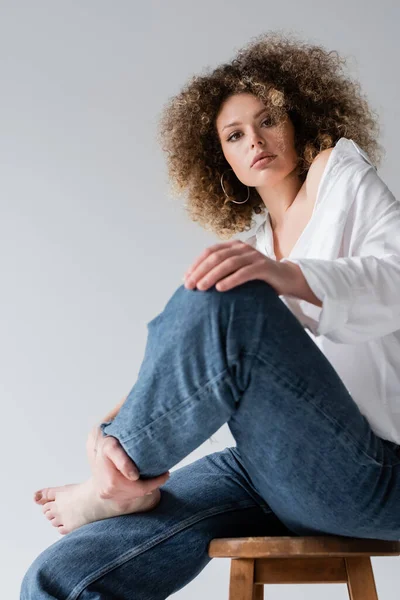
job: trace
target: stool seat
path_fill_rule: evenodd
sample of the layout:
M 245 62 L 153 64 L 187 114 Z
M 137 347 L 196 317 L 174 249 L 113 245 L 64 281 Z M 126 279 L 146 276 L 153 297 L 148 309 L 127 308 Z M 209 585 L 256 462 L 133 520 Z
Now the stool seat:
M 263 584 L 292 583 L 347 583 L 349 596 L 353 600 L 378 600 L 370 556 L 400 556 L 400 540 L 381 540 L 328 535 L 303 537 L 291 536 L 227 538 L 214 538 L 209 544 L 208 553 L 211 558 L 231 558 L 229 600 L 263 600 Z
M 272 557 L 318 556 L 371 556 L 400 555 L 400 541 L 392 541 L 334 536 L 293 537 L 289 536 L 265 537 L 226 538 L 217 538 L 212 540 L 209 546 L 209 557 L 246 558 Z

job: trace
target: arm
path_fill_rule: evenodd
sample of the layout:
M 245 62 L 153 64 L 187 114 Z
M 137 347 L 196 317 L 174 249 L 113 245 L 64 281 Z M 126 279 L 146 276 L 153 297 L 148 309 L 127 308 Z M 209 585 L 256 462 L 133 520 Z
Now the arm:
M 299 265 L 289 261 L 284 264 L 288 269 L 288 274 L 287 278 L 288 284 L 288 290 L 282 295 L 298 298 L 306 301 L 319 307 L 322 307 L 323 303 L 314 293 L 307 281 Z
M 314 293 L 303 274 L 301 268 L 293 262 L 287 262 L 284 258 L 279 264 L 284 264 L 285 274 L 282 281 L 279 282 L 279 288 L 286 288 L 279 293 L 282 295 L 303 299 L 319 307 L 322 307 L 322 302 Z M 243 241 L 255 249 L 257 245 L 256 235 L 255 234 Z
M 400 330 L 400 204 L 377 174 L 372 166 L 364 174 L 356 196 L 352 219 L 354 223 L 349 248 L 349 255 L 332 260 L 313 258 L 283 259 L 282 263 L 296 263 L 302 271 L 303 275 L 316 297 L 322 300 L 322 308 L 311 329 L 315 336 L 323 335 L 335 343 L 355 344 L 366 342 Z M 293 287 L 286 294 L 303 298 L 308 294 L 300 280 L 293 277 Z M 300 314 L 303 307 L 299 306 Z

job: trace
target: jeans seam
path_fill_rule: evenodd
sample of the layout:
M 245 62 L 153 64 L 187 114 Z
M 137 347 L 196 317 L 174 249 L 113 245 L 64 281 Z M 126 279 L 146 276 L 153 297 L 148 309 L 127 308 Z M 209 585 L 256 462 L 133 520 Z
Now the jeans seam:
M 80 594 L 87 586 L 125 563 L 163 541 L 182 531 L 188 527 L 207 518 L 219 514 L 244 509 L 258 507 L 257 503 L 253 500 L 245 499 L 234 504 L 230 503 L 219 507 L 213 507 L 190 517 L 178 524 L 172 527 L 167 531 L 145 542 L 134 549 L 126 552 L 113 561 L 85 578 L 71 591 L 66 600 L 77 600 Z
M 301 396 L 298 396 L 298 398 L 305 396 L 307 399 L 327 420 L 336 425 L 341 429 L 343 435 L 351 444 L 355 445 L 359 452 L 360 452 L 366 457 L 377 465 L 383 468 L 392 468 L 396 465 L 378 462 L 375 457 L 373 457 L 366 453 L 359 445 L 357 439 L 350 434 L 345 430 L 343 430 L 341 424 L 322 410 L 314 401 L 312 396 L 305 389 Z M 276 382 L 280 379 L 285 382 L 292 391 L 296 392 L 297 388 L 287 379 L 280 373 L 277 377 L 274 371 L 270 368 L 270 374 Z M 273 366 L 264 355 L 245 352 L 245 354 L 252 355 L 262 363 L 267 364 L 269 368 Z
M 272 368 L 274 365 L 268 360 L 264 354 L 243 351 L 243 356 L 253 356 L 253 361 L 251 367 L 251 373 L 256 359 L 260 362 L 268 366 L 270 375 L 275 382 L 282 381 L 296 394 L 298 398 L 305 396 L 310 403 L 329 421 L 341 429 L 343 437 L 352 445 L 355 445 L 358 451 L 371 461 L 383 468 L 392 468 L 396 465 L 379 462 L 372 456 L 366 453 L 359 445 L 357 439 L 342 428 L 340 423 L 321 409 L 314 401 L 312 395 L 309 394 L 306 389 L 302 391 L 302 396 L 297 395 L 297 388 L 291 382 L 291 381 L 281 374 L 277 375 Z M 120 444 L 124 444 L 142 436 L 149 430 L 159 421 L 165 418 L 166 416 L 171 417 L 173 414 L 180 413 L 183 408 L 198 395 L 202 395 L 210 385 L 217 383 L 223 383 L 225 379 L 224 375 L 228 374 L 227 380 L 231 376 L 229 372 L 229 368 L 222 371 L 191 396 L 182 401 L 180 404 L 164 413 L 150 423 L 143 427 L 132 436 L 125 438 L 119 435 Z
M 243 463 L 232 450 L 232 447 L 228 447 L 224 450 L 228 450 L 234 461 L 240 464 L 241 469 L 242 468 L 246 475 L 242 474 L 236 473 L 236 478 L 232 475 L 228 475 L 228 477 L 243 489 L 248 495 L 251 498 L 263 509 L 265 513 L 269 514 L 273 512 L 272 510 L 254 486 L 244 464 Z M 214 467 L 222 471 L 221 467 L 218 465 L 214 459 L 214 454 L 207 455 L 214 466 Z M 250 480 L 248 481 L 246 480 L 246 476 Z
M 144 436 L 147 432 L 150 429 L 160 421 L 161 421 L 167 417 L 169 418 L 176 414 L 181 414 L 182 410 L 186 408 L 189 404 L 189 403 L 208 390 L 208 388 L 216 384 L 224 383 L 226 380 L 230 378 L 229 369 L 225 369 L 213 378 L 208 381 L 192 395 L 179 403 L 179 404 L 171 408 L 155 419 L 140 429 L 134 434 L 126 438 L 119 434 L 118 435 L 119 441 L 123 444 L 137 439 Z M 113 435 L 112 433 L 107 435 Z M 228 377 L 224 376 L 228 375 Z

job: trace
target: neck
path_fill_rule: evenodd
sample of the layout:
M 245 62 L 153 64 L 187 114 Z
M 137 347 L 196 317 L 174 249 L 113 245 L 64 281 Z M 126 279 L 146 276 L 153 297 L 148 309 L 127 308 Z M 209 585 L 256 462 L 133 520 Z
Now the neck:
M 296 173 L 294 172 L 274 187 L 269 186 L 264 188 L 256 188 L 261 197 L 268 211 L 271 225 L 273 231 L 282 227 L 286 219 L 295 203 L 297 204 L 306 200 L 305 187 L 305 181 L 302 183 Z

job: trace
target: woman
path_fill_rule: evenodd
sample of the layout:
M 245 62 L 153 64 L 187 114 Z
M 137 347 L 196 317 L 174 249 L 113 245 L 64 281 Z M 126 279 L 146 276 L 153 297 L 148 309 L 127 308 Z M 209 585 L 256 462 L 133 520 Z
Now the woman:
M 333 53 L 274 34 L 266 34 L 241 49 L 233 61 L 194 79 L 166 106 L 160 123 L 160 136 L 175 191 L 186 191 L 190 217 L 226 241 L 207 248 L 192 264 L 184 284 L 177 289 L 161 313 L 148 323 L 148 340 L 138 379 L 129 394 L 89 437 L 88 448 L 93 475 L 87 483 L 41 490 L 37 502 L 63 538 L 45 550 L 32 564 L 23 581 L 21 598 L 166 598 L 190 582 L 209 562 L 207 546 L 214 537 L 269 535 L 337 535 L 384 539 L 400 539 L 400 423 L 397 399 L 400 387 L 394 361 L 399 346 L 400 308 L 397 291 L 400 280 L 400 206 L 377 173 L 374 162 L 379 162 L 376 121 L 357 87 L 340 73 L 340 59 Z M 237 445 L 209 455 L 169 474 L 170 469 L 221 427 L 227 422 Z M 266 217 L 246 242 L 229 238 L 254 226 L 254 212 Z

